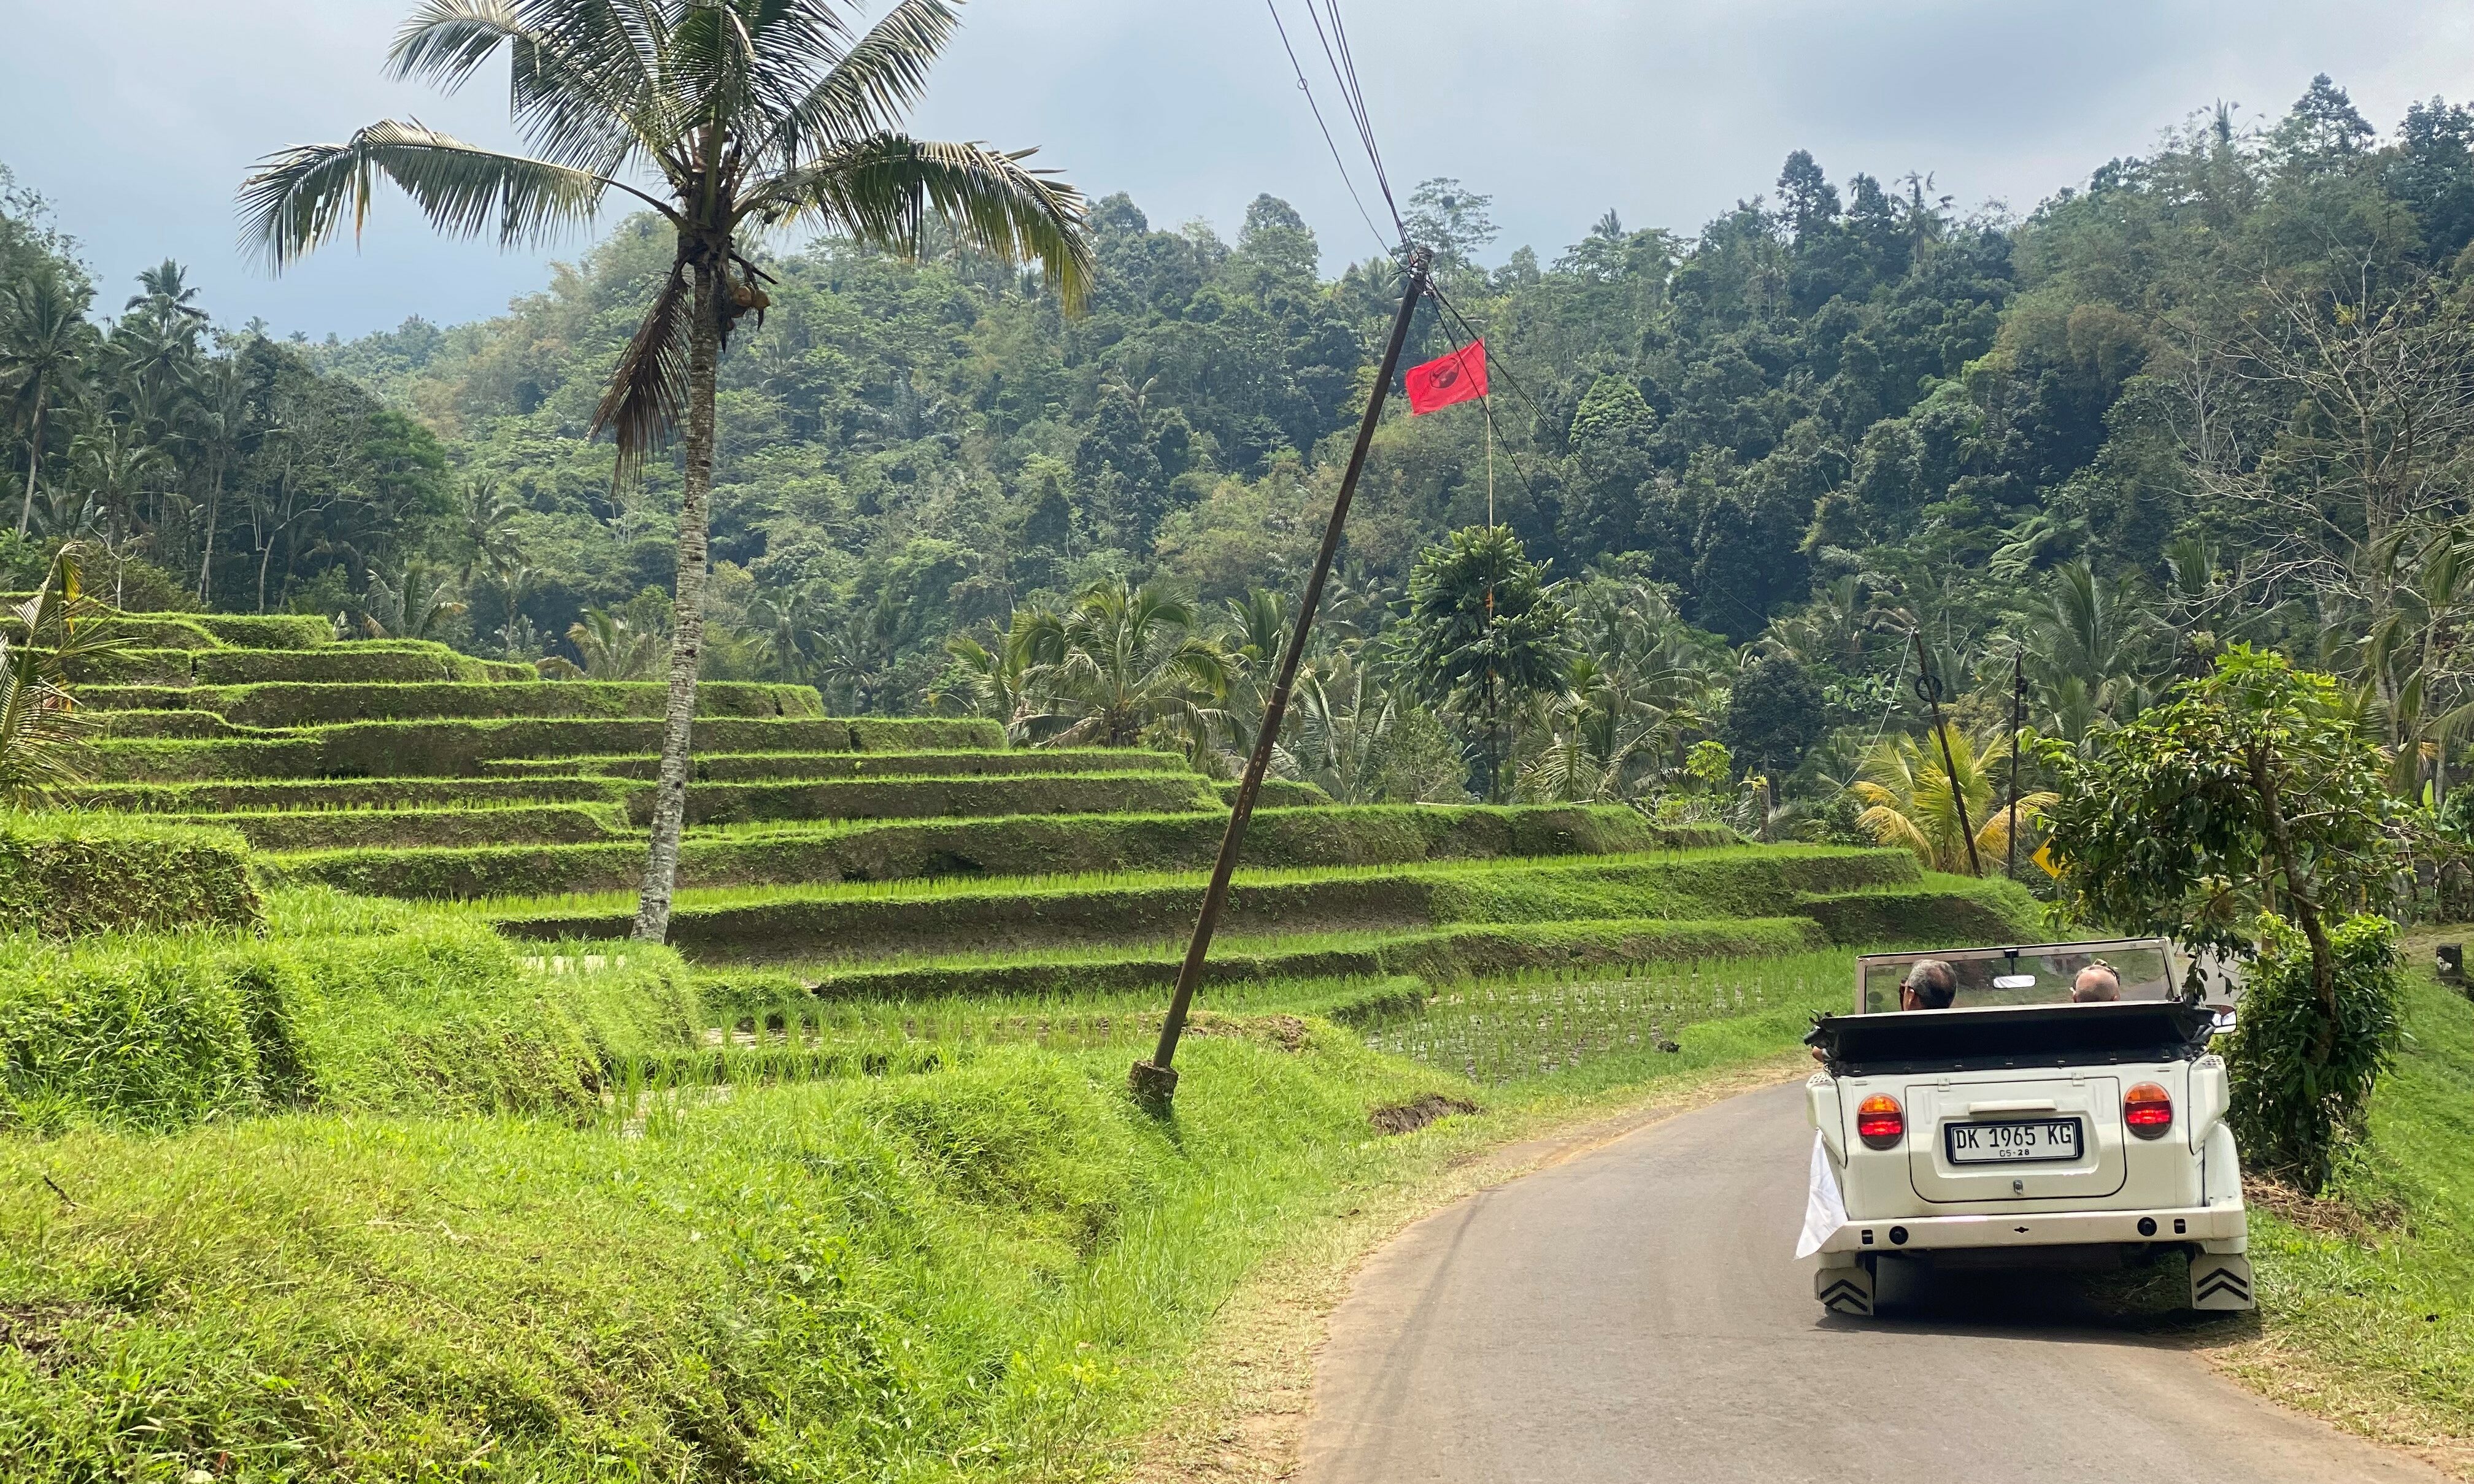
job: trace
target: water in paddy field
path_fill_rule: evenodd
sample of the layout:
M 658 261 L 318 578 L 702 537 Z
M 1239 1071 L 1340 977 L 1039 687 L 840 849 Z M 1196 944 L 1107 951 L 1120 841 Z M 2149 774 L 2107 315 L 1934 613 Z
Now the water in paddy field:
M 1368 1044 L 1490 1085 L 1546 1075 L 1612 1055 L 1677 1048 L 1686 1027 L 1807 1002 L 1813 985 L 1807 976 L 1715 968 L 1651 977 L 1452 987 L 1436 995 L 1425 1008 L 1366 1028 Z

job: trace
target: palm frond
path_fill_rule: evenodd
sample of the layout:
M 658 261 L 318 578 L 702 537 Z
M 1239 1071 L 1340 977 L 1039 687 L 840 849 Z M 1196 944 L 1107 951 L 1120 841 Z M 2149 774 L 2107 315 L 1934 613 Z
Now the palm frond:
M 589 437 L 610 430 L 618 450 L 617 478 L 630 475 L 650 452 L 667 443 L 687 404 L 693 295 L 688 284 L 686 262 L 674 261 L 668 277 L 618 361 L 590 426 Z
M 843 55 L 831 60 L 825 74 L 802 96 L 788 101 L 765 150 L 769 158 L 793 163 L 865 135 L 892 131 L 924 94 L 932 65 L 959 26 L 959 16 L 950 0 L 902 0 Z
M 347 143 L 302 146 L 268 157 L 240 188 L 245 239 L 257 243 L 277 271 L 332 238 L 349 216 L 357 235 L 373 202 L 376 177 L 382 174 L 403 189 L 440 231 L 477 236 L 495 223 L 501 245 L 521 244 L 592 220 L 607 188 L 624 189 L 677 220 L 661 202 L 592 171 L 481 148 L 414 122 L 390 120 L 365 127 Z
M 1038 259 L 1048 284 L 1069 307 L 1079 307 L 1094 273 L 1092 249 L 1083 231 L 1088 206 L 1075 187 L 1023 163 L 1035 150 L 1003 152 L 983 144 L 922 141 L 885 132 L 825 152 L 803 166 L 786 172 L 749 195 L 747 212 L 768 222 L 809 217 L 861 243 L 908 255 L 919 252 L 923 226 L 932 212 L 948 223 L 965 245 L 1008 263 Z
M 430 81 L 451 93 L 503 45 L 510 51 L 510 113 L 540 155 L 551 161 L 614 176 L 636 150 L 659 157 L 675 133 L 665 116 L 659 92 L 650 85 L 653 66 L 618 7 L 600 3 L 519 3 L 515 0 L 426 0 L 400 30 L 389 53 L 389 73 L 399 79 Z

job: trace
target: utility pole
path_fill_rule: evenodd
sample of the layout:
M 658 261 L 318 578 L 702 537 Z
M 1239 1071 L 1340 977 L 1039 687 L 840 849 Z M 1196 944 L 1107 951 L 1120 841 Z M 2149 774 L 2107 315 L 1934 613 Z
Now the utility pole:
M 1914 684 L 1917 693 L 1928 705 L 1931 721 L 1945 763 L 1946 777 L 1953 795 L 1953 803 L 1966 848 L 1972 874 L 1981 877 L 1981 866 L 1977 846 L 1967 813 L 1961 782 L 1957 775 L 1946 725 L 1939 706 L 1944 685 L 1933 671 L 1917 629 L 1910 632 L 1918 663 L 1918 675 Z
M 1131 1064 L 1128 1084 L 1137 1102 L 1163 1111 L 1173 1100 L 1176 1083 L 1173 1060 L 1225 902 L 1255 801 L 1280 732 L 1285 710 L 1315 614 L 1344 532 L 1345 523 L 1418 304 L 1426 287 L 1432 258 L 1424 248 L 1410 248 L 1403 296 L 1317 557 L 1298 603 L 1296 625 L 1286 644 L 1254 746 L 1236 796 L 1211 878 L 1152 1058 Z
M 2014 654 L 2013 703 L 2009 765 L 2009 791 L 2006 874 L 2014 881 L 2017 876 L 2019 769 L 2018 750 L 2023 730 L 2025 691 L 2024 676 L 2024 645 Z

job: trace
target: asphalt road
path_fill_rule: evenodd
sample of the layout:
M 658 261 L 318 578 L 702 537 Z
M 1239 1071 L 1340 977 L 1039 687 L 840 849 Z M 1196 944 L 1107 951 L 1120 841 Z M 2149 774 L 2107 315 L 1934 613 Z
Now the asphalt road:
M 2065 1277 L 2022 1284 L 1972 1275 L 1883 1274 L 1884 1317 L 1860 1322 L 1827 1315 L 1812 1299 L 1807 1266 L 1793 1259 L 1810 1152 L 1799 1086 L 1742 1096 L 1639 1131 L 1596 1151 L 1467 1200 L 1416 1226 L 1373 1258 L 1339 1311 L 1319 1363 L 1301 1459 L 1307 1484 L 1602 1484 L 1606 1481 L 1898 1480 L 1904 1484 L 2031 1484 L 2035 1481 L 2439 1481 L 2435 1470 L 2262 1402 L 2098 1299 L 2090 1279 Z

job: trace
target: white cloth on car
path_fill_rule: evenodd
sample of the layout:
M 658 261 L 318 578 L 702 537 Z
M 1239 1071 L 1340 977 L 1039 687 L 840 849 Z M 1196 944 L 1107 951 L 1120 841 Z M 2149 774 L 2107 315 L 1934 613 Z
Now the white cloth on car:
M 1816 1131 L 1813 1142 L 1807 1210 L 1796 1254 L 1799 1259 L 1809 1256 L 1820 1251 L 1823 1245 L 1847 1220 L 1842 1195 L 1828 1157 L 1821 1134 Z

